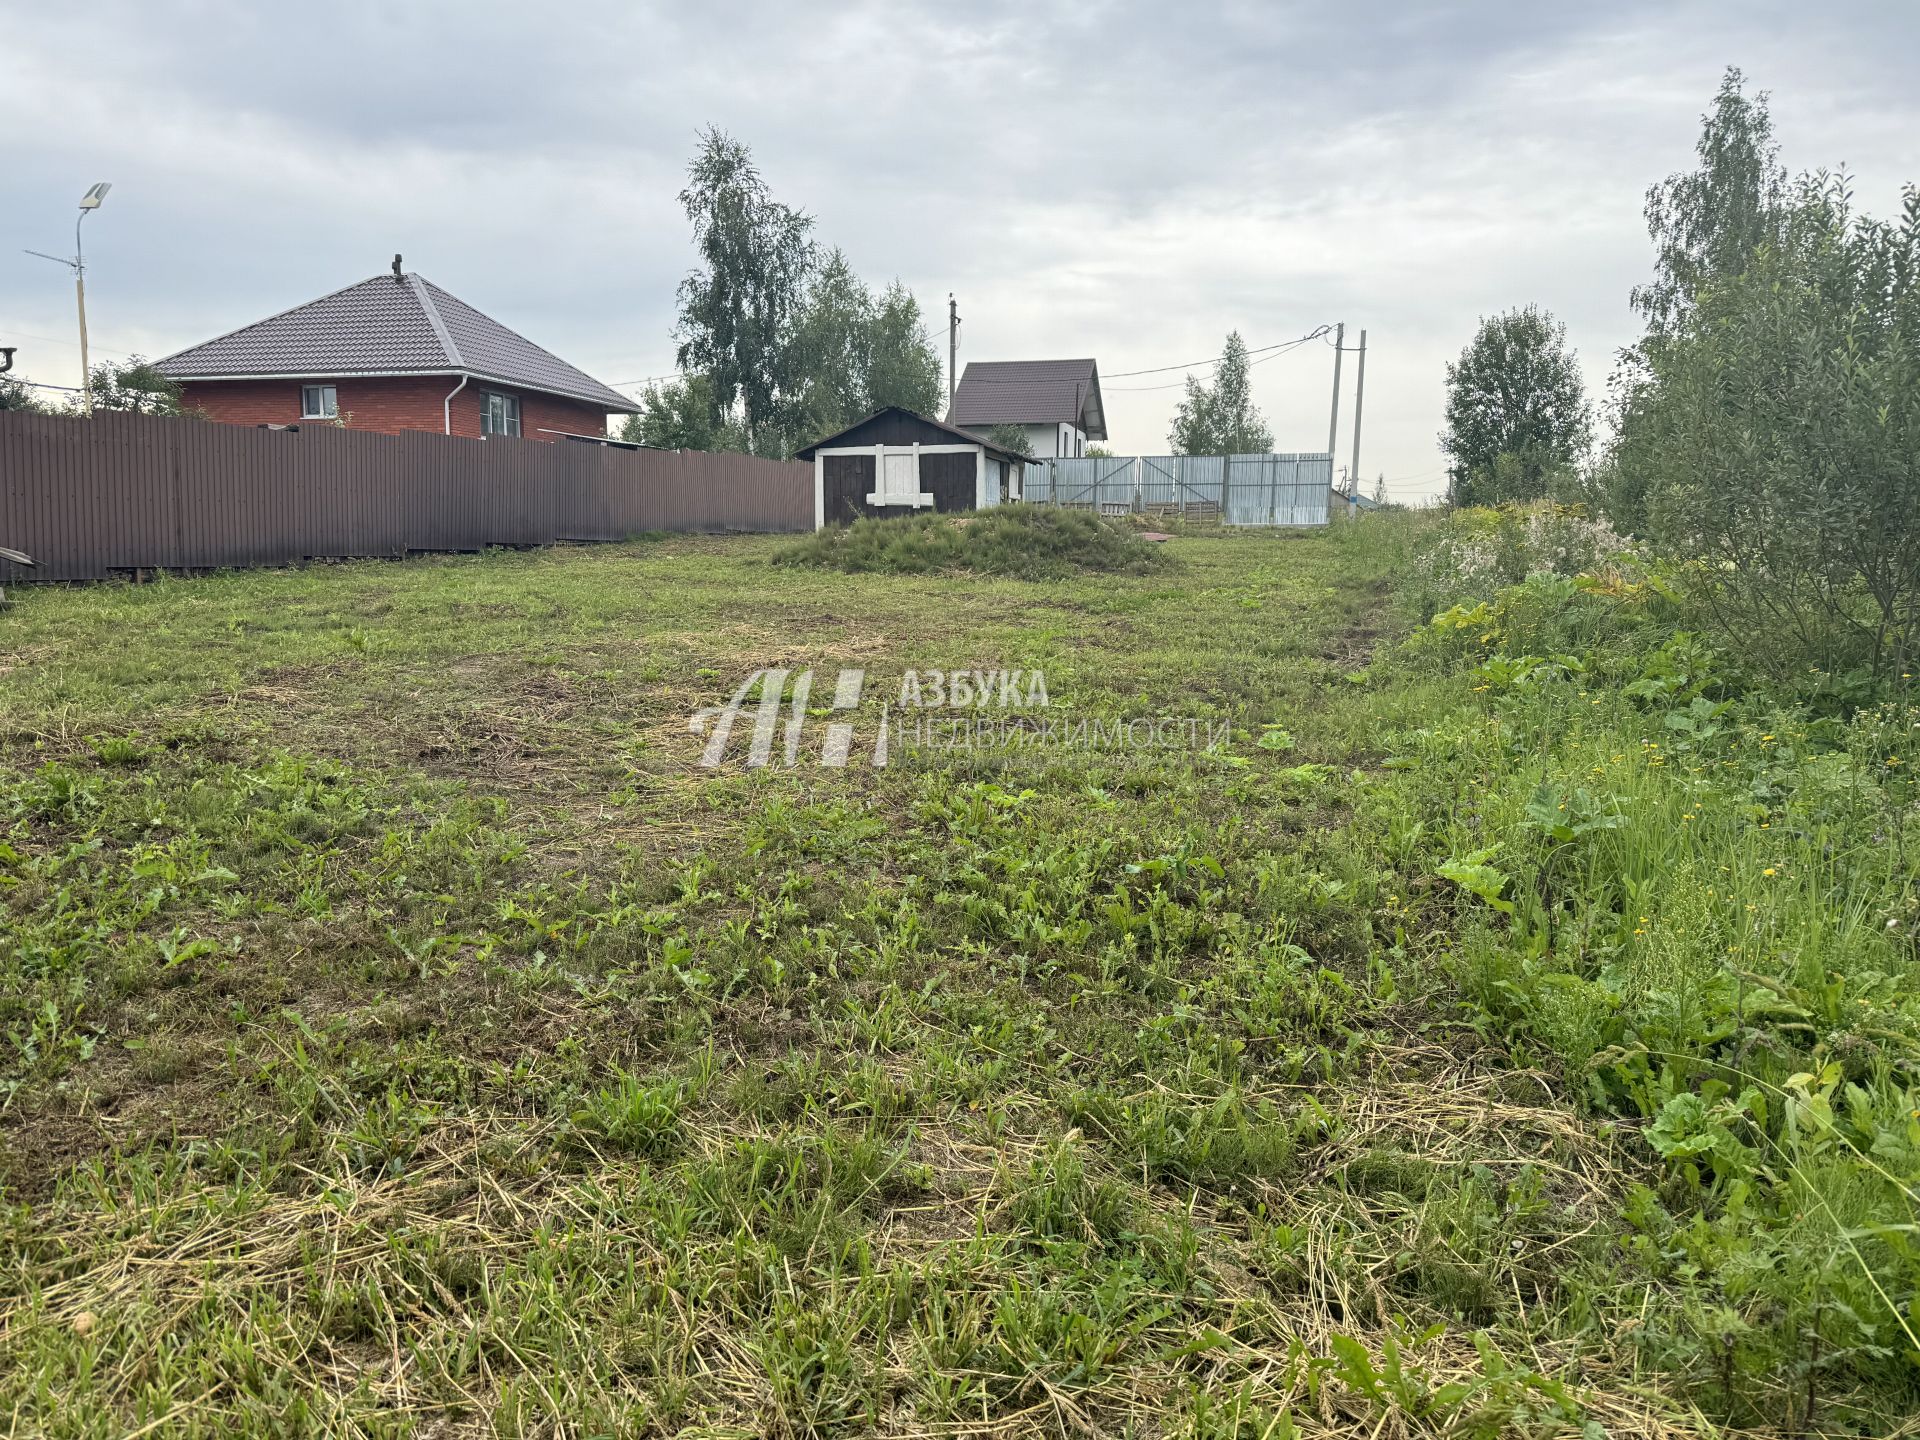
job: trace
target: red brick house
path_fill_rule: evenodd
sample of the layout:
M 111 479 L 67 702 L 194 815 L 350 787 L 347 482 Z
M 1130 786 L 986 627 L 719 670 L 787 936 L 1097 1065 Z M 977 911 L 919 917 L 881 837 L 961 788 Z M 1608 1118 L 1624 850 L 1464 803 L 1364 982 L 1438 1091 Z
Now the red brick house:
M 468 437 L 499 433 L 548 442 L 570 435 L 604 438 L 608 413 L 635 413 L 635 403 L 414 273 L 401 271 L 398 256 L 393 270 L 164 358 L 156 367 L 183 386 L 186 403 L 219 422 L 242 425 L 328 423 L 384 433 L 430 431 Z

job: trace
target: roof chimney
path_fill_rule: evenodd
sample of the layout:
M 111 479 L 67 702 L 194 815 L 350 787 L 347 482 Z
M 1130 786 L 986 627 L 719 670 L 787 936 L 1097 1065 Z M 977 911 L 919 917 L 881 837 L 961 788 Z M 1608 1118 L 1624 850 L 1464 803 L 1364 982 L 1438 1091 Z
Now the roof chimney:
M 401 254 L 396 253 L 393 258 L 392 267 L 394 279 L 398 282 L 404 281 Z

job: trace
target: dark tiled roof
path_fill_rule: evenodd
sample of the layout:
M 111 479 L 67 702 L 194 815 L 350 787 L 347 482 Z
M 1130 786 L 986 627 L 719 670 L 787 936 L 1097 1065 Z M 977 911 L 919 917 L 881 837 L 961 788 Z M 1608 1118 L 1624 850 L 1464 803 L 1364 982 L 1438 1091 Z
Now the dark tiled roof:
M 964 444 L 978 445 L 991 457 L 1006 461 L 1021 461 L 1023 457 L 989 443 L 981 436 L 899 406 L 886 406 L 842 430 L 816 440 L 796 452 L 793 458 L 804 461 L 812 459 L 816 450 L 833 446 L 835 442 L 861 429 L 880 417 L 891 414 L 902 416 L 925 425 Z
M 462 374 L 579 400 L 616 412 L 633 413 L 635 403 L 414 273 L 401 279 L 384 273 L 160 360 L 157 368 L 174 379 L 212 379 L 269 376 L 308 377 L 366 374 Z
M 947 419 L 953 424 L 970 428 L 986 428 L 998 424 L 1083 424 L 1091 439 L 1107 438 L 1096 361 L 1084 359 L 968 363 L 960 381 Z

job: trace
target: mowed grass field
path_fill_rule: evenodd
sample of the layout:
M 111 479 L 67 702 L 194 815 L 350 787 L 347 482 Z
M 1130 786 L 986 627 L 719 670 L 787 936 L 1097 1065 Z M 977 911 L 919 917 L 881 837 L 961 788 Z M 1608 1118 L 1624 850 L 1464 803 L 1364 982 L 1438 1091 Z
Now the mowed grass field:
M 1658 1175 L 1633 1129 L 1575 1108 L 1580 1080 L 1461 1001 L 1450 960 L 1475 901 L 1431 871 L 1480 822 L 1481 760 L 1406 790 L 1407 736 L 1486 703 L 1462 680 L 1371 665 L 1407 624 L 1392 600 L 1402 551 L 1343 533 L 1175 539 L 1163 571 L 1052 582 L 829 573 L 771 563 L 781 540 L 697 538 L 18 593 L 0 620 L 0 1167 L 8 1234 L 0 1286 L 0 1433 L 25 1436 L 1298 1435 L 1710 1433 L 1635 1335 L 1667 1301 L 1620 1244 L 1629 1189 Z M 1040 670 L 1057 718 L 1191 717 L 1232 734 L 1210 748 L 910 751 L 868 764 L 871 739 L 906 670 Z M 800 765 L 746 766 L 747 713 L 717 770 L 688 722 L 767 666 L 816 671 Z M 847 768 L 816 761 L 829 717 L 857 728 Z M 859 710 L 826 715 L 835 675 L 868 672 Z

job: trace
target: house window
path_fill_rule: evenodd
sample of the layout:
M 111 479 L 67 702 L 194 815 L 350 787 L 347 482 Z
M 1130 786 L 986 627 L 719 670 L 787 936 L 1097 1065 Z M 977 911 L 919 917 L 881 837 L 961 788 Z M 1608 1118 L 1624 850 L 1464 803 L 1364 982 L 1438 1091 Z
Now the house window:
M 494 392 L 482 392 L 482 433 L 516 436 L 521 436 L 521 424 L 520 403 L 518 397 Z
M 308 385 L 301 388 L 301 418 L 307 420 L 332 420 L 338 418 L 337 388 L 332 385 Z

